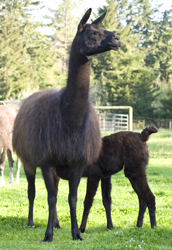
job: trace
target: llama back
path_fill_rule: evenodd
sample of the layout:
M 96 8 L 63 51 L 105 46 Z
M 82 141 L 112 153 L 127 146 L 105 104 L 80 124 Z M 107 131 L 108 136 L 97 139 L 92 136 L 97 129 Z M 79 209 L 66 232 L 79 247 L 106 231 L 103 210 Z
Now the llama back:
M 84 124 L 80 129 L 79 134 L 78 131 L 70 133 L 70 125 L 65 123 L 64 119 L 62 119 L 60 108 L 60 99 L 64 90 L 58 91 L 54 89 L 46 90 L 34 93 L 33 95 L 24 100 L 18 114 L 14 125 L 13 142 L 13 147 L 17 154 L 22 159 L 23 163 L 29 160 L 35 167 L 40 165 L 44 162 L 51 160 L 56 164 L 64 164 L 77 161 L 84 161 L 87 165 L 97 160 L 101 147 L 101 142 L 98 119 L 95 119 L 95 112 L 90 103 L 88 101 L 88 106 Z M 25 137 L 25 140 L 21 139 Z

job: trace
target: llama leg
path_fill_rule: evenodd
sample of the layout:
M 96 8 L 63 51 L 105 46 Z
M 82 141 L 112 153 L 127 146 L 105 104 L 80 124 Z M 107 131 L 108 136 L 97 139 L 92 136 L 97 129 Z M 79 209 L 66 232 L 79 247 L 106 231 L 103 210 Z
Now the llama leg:
M 131 172 L 131 176 L 127 176 L 129 179 L 131 183 L 133 188 L 137 194 L 139 199 L 139 211 L 137 225 L 139 227 L 141 227 L 143 223 L 144 214 L 147 206 L 149 210 L 150 221 L 151 225 L 151 228 L 155 228 L 153 227 L 156 226 L 156 222 L 155 209 L 156 209 L 155 204 L 155 197 L 151 191 L 148 185 L 146 176 L 145 171 L 142 173 L 140 172 L 138 177 L 138 174 L 134 174 L 134 176 Z
M 13 182 L 13 165 L 14 161 L 13 160 L 11 151 L 8 149 L 7 151 L 7 155 L 9 163 L 10 173 L 10 179 L 9 184 L 12 184 Z
M 78 227 L 76 215 L 76 211 L 77 195 L 78 186 L 81 178 L 82 173 L 83 172 L 79 173 L 79 169 L 78 168 L 77 175 L 72 175 L 69 179 L 69 194 L 68 199 L 70 208 L 71 224 L 71 230 L 73 238 L 73 240 L 83 240 L 80 235 L 80 231 Z
M 56 207 L 55 206 L 54 216 L 53 227 L 61 229 L 60 225 L 59 224 L 59 220 L 58 219 Z
M 53 230 L 54 220 L 54 216 L 56 212 L 57 193 L 57 188 L 54 179 L 55 177 L 54 172 L 54 168 L 49 166 L 50 165 L 45 165 L 41 167 L 42 173 L 44 179 L 48 194 L 48 195 L 49 215 L 47 228 L 45 234 L 44 240 L 42 241 L 46 241 L 51 242 L 53 237 Z
M 111 177 L 110 177 L 106 179 L 102 179 L 101 182 L 101 186 L 103 202 L 104 208 L 105 206 L 107 221 L 107 228 L 109 229 L 113 228 L 113 225 L 111 215 L 111 186 L 112 188 L 111 181 Z
M 151 224 L 151 228 L 155 228 L 153 227 L 156 226 L 156 217 L 155 213 L 156 209 L 155 202 L 155 197 L 151 190 L 150 190 L 149 186 L 147 182 L 147 179 L 144 183 L 144 186 L 142 186 L 141 193 L 145 200 L 149 211 L 150 222 Z
M 156 217 L 155 212 L 156 208 L 155 203 L 155 197 L 151 191 L 148 185 L 147 180 L 146 181 L 144 184 L 144 188 L 143 185 L 141 191 L 141 196 L 145 198 L 144 199 L 148 208 L 149 212 L 150 221 L 151 225 L 151 228 L 155 228 L 153 227 L 156 226 Z
M 18 157 L 17 162 L 17 168 L 16 179 L 15 184 L 19 184 L 19 178 L 21 166 L 21 161 Z
M 6 148 L 2 148 L 4 149 L 0 149 L 2 150 L 0 160 L 0 171 L 1 177 L 0 184 L 1 188 L 3 186 L 5 186 L 4 173 L 4 169 L 6 154 L 7 152 Z
M 56 207 L 55 205 L 54 216 L 53 227 L 58 228 L 60 229 L 59 220 L 58 219 Z M 60 179 L 59 175 L 58 177 L 55 170 L 54 172 L 53 170 L 54 174 L 54 181 L 56 188 L 58 194 L 58 187 Z
M 139 210 L 137 222 L 137 227 L 142 227 L 143 223 L 144 215 L 147 207 L 146 202 L 144 198 L 145 197 L 142 197 L 141 193 L 140 193 L 136 183 L 134 183 L 132 179 L 129 178 L 131 184 L 134 190 L 138 196 L 139 202 Z
M 34 225 L 33 220 L 33 208 L 35 196 L 35 181 L 36 169 L 32 174 L 28 171 L 26 169 L 24 165 L 25 174 L 28 182 L 28 192 L 29 206 L 28 221 L 28 225 L 32 227 Z
M 99 182 L 100 179 L 95 179 L 97 178 L 90 176 L 92 177 L 88 177 L 87 182 L 87 191 L 84 203 L 84 210 L 81 224 L 80 229 L 80 230 L 82 233 L 85 232 L 85 228 L 86 228 L 87 221 L 91 206 L 92 206 L 93 200 L 97 190 Z
M 5 186 L 4 173 L 4 165 L 3 163 L 0 167 L 0 178 L 1 176 L 0 183 L 0 187 L 1 187 Z

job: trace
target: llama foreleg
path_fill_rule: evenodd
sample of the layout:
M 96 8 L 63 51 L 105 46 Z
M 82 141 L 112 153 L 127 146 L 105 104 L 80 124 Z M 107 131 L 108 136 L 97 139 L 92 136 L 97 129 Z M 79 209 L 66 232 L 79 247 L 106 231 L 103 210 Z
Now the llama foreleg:
M 52 167 L 48 164 L 46 164 L 41 167 L 42 173 L 46 187 L 48 195 L 49 216 L 48 221 L 47 230 L 46 228 L 45 236 L 43 241 L 46 241 L 51 242 L 53 238 L 53 234 L 54 218 L 56 212 L 57 194 L 57 188 L 54 179 L 55 178 L 54 171 L 54 167 Z
M 24 168 L 26 176 L 28 183 L 28 192 L 29 206 L 28 221 L 28 225 L 32 227 L 34 225 L 33 220 L 33 208 L 35 196 L 35 181 L 36 169 L 32 174 L 26 170 L 25 165 Z
M 58 219 L 56 207 L 55 206 L 54 214 L 53 227 L 58 228 L 60 229 L 59 220 Z M 57 176 L 56 171 L 55 169 L 52 169 L 54 177 L 54 181 L 56 188 L 58 194 L 58 187 L 60 179 L 60 178 L 61 177 Z
M 106 179 L 102 179 L 101 181 L 101 185 L 102 197 L 104 208 L 105 206 L 107 221 L 107 228 L 109 229 L 113 228 L 113 225 L 111 215 L 111 186 L 112 188 L 111 181 L 111 177 L 110 177 Z
M 77 172 L 77 176 L 76 174 L 72 174 L 69 179 L 69 194 L 68 199 L 70 208 L 71 224 L 71 228 L 73 239 L 74 240 L 83 240 L 80 235 L 80 231 L 78 227 L 76 215 L 76 211 L 77 195 L 78 186 L 81 178 L 82 173 L 82 169 L 78 169 Z
M 85 199 L 84 204 L 84 210 L 81 224 L 80 229 L 80 230 L 82 233 L 85 232 L 85 228 L 86 228 L 87 221 L 91 206 L 92 206 L 93 200 L 97 190 L 99 182 L 99 180 L 101 179 L 90 176 L 89 178 L 88 176 L 87 183 L 87 190 Z

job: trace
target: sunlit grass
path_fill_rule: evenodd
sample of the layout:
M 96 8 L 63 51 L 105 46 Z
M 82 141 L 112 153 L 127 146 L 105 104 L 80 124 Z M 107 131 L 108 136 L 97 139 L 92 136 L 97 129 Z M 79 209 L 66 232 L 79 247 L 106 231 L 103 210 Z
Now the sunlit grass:
M 127 178 L 124 177 L 123 171 L 117 174 L 112 177 L 112 216 L 114 227 L 111 231 L 106 229 L 106 218 L 104 208 L 102 204 L 100 186 L 99 187 L 88 220 L 86 231 L 82 236 L 86 241 L 81 242 L 72 240 L 71 231 L 70 215 L 68 201 L 68 184 L 66 180 L 61 180 L 59 186 L 58 200 L 57 209 L 60 222 L 61 230 L 55 228 L 54 233 L 53 242 L 49 243 L 42 243 L 47 225 L 48 215 L 47 194 L 40 170 L 37 170 L 36 187 L 36 195 L 34 209 L 34 227 L 30 229 L 27 225 L 28 202 L 27 195 L 27 183 L 23 169 L 21 170 L 20 185 L 9 185 L 9 168 L 6 161 L 5 176 L 6 186 L 0 189 L 0 249 L 10 250 L 19 249 L 23 250 L 38 249 L 44 250 L 57 249 L 63 250 L 78 249 L 99 250 L 108 249 L 113 250 L 134 249 L 157 250 L 170 250 L 172 245 L 172 225 L 171 221 L 172 209 L 172 137 L 169 132 L 167 137 L 163 130 L 163 135 L 159 133 L 150 136 L 148 143 L 150 154 L 149 164 L 147 168 L 147 176 L 150 187 L 156 198 L 156 207 L 157 227 L 153 231 L 150 226 L 148 211 L 146 211 L 143 227 L 138 229 L 136 226 L 138 207 L 138 199 Z M 78 192 L 77 213 L 78 223 L 80 224 L 82 217 L 83 208 L 86 186 L 86 179 L 82 178 Z

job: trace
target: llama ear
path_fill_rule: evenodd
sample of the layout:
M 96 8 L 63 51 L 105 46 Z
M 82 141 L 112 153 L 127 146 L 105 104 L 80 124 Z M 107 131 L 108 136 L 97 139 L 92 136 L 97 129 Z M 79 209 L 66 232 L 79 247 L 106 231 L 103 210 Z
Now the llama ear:
M 91 14 L 92 10 L 93 9 L 89 8 L 84 15 L 81 20 L 78 26 L 78 31 L 81 32 L 84 28 L 85 25 L 89 18 Z
M 94 24 L 95 24 L 99 26 L 103 20 L 107 12 L 106 10 L 104 13 L 105 14 L 103 14 L 98 18 L 91 23 Z

